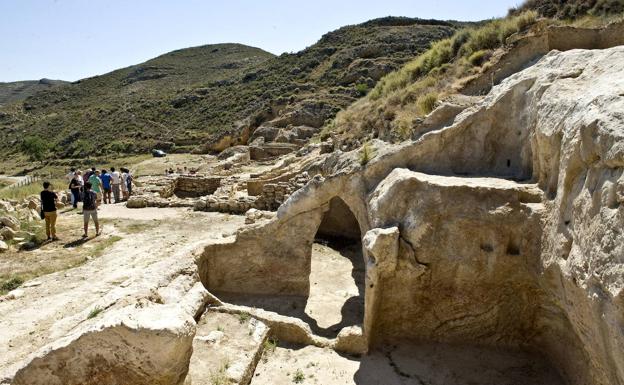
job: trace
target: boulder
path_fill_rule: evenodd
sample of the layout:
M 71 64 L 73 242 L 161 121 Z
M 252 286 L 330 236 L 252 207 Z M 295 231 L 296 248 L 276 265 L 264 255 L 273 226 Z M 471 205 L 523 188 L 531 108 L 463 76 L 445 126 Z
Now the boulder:
M 0 253 L 4 252 L 9 250 L 9 246 L 2 240 L 0 240 Z
M 146 198 L 138 196 L 131 196 L 128 200 L 126 204 L 127 208 L 143 208 L 147 207 L 147 202 Z
M 20 229 L 20 222 L 17 218 L 10 216 L 2 216 L 4 217 L 0 217 L 0 223 L 4 226 L 8 227 L 16 231 Z
M 33 199 L 31 199 L 30 201 L 29 199 L 27 206 L 29 209 L 33 209 L 35 210 L 39 208 L 40 202 L 37 201 Z
M 14 207 L 13 206 L 9 201 L 1 200 L 0 201 L 0 210 L 2 211 L 11 212 L 15 211 Z
M 16 236 L 17 232 L 11 228 L 9 227 L 3 227 L 1 228 L 0 229 L 0 236 L 5 240 L 11 240 Z

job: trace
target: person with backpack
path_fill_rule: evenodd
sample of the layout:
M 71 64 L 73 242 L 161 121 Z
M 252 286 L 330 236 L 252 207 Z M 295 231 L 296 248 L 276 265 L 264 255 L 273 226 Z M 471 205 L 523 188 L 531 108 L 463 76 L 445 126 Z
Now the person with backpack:
M 83 211 L 84 231 L 83 238 L 88 238 L 88 230 L 89 220 L 92 218 L 94 222 L 96 231 L 96 236 L 100 235 L 99 221 L 97 212 L 98 206 L 98 201 L 97 194 L 92 190 L 92 186 L 90 182 L 86 182 L 84 186 L 83 207 Z
M 50 182 L 46 181 L 42 183 L 44 190 L 40 193 L 42 218 L 45 219 L 46 233 L 48 241 L 52 240 L 54 241 L 58 240 L 56 233 L 57 210 L 56 205 L 58 201 L 58 195 L 53 191 L 53 187 Z
M 111 194 L 111 181 L 112 177 L 111 176 L 106 170 L 102 170 L 102 173 L 100 177 L 101 181 L 102 181 L 103 197 L 104 204 L 110 204 L 112 203 Z

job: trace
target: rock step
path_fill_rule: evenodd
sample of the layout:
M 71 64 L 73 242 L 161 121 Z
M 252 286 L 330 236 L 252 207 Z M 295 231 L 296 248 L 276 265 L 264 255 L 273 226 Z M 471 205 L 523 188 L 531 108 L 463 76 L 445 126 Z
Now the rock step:
M 353 354 L 364 354 L 367 350 L 367 345 L 360 326 L 353 326 L 343 328 L 335 339 L 331 339 L 319 336 L 314 334 L 308 324 L 298 318 L 283 315 L 262 309 L 225 303 L 223 305 L 208 308 L 207 312 L 225 313 L 239 317 L 246 315 L 259 320 L 270 328 L 270 337 L 278 341 L 311 346 L 322 348 L 330 348 L 341 352 Z
M 247 315 L 257 319 L 267 325 L 270 329 L 270 335 L 280 341 L 287 341 L 287 342 L 320 347 L 331 347 L 336 341 L 327 338 L 315 335 L 307 323 L 298 318 L 283 315 L 262 309 L 245 306 L 235 305 L 224 303 L 222 306 L 212 307 L 208 309 L 207 313 L 212 312 L 229 314 L 239 316 Z
M 249 384 L 262 353 L 269 334 L 269 329 L 265 323 L 246 314 L 232 314 L 210 311 L 203 314 L 198 323 L 195 337 L 193 341 L 193 353 L 190 361 L 189 370 L 184 385 L 197 385 L 232 384 L 247 385 Z
M 494 177 L 447 176 L 432 174 L 427 174 L 402 168 L 396 168 L 391 173 L 394 178 L 411 178 L 419 181 L 424 184 L 435 186 L 442 188 L 470 189 L 494 192 L 497 191 L 517 194 L 518 200 L 522 203 L 539 203 L 543 201 L 544 197 L 544 193 L 536 183 L 520 183 L 512 180 Z

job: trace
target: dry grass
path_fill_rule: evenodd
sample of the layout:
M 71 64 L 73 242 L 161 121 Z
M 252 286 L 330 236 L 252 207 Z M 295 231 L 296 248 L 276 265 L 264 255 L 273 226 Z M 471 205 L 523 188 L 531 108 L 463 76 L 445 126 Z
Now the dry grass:
M 34 195 L 38 196 L 43 189 L 42 184 L 44 180 L 42 180 L 32 183 L 28 185 L 17 187 L 11 187 L 4 189 L 0 190 L 0 199 L 11 200 L 16 200 L 20 201 L 30 196 Z M 55 190 L 61 190 L 66 188 L 68 184 L 65 179 L 51 179 L 49 181 L 53 185 Z
M 433 43 L 430 49 L 407 64 L 399 70 L 391 73 L 381 79 L 368 95 L 337 115 L 335 120 L 321 131 L 325 137 L 334 134 L 345 137 L 375 136 L 382 131 L 391 133 L 398 140 L 403 140 L 411 137 L 415 121 L 430 113 L 444 96 L 453 93 L 453 88 L 458 80 L 477 74 L 486 66 L 494 50 L 502 46 L 511 35 L 525 30 L 537 20 L 538 14 L 532 10 L 519 15 L 502 19 L 496 19 L 478 27 L 460 30 L 450 38 Z

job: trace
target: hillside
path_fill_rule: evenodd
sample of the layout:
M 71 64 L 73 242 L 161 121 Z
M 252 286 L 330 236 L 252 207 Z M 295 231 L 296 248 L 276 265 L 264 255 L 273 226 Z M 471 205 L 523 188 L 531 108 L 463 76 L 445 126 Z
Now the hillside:
M 168 147 L 167 143 L 179 137 L 191 141 L 196 139 L 185 130 L 192 124 L 193 115 L 180 108 L 186 100 L 179 97 L 187 88 L 218 87 L 241 75 L 254 65 L 270 59 L 273 55 L 262 50 L 237 44 L 219 44 L 190 48 L 172 52 L 140 64 L 40 92 L 21 103 L 6 107 L 4 118 L 0 114 L 1 128 L 7 138 L 6 145 L 20 143 L 24 134 L 46 138 L 54 154 L 63 157 L 82 157 L 90 154 L 112 152 L 130 152 L 154 146 Z M 221 116 L 212 116 L 211 127 L 223 124 Z M 229 101 L 223 101 L 221 108 L 227 114 L 233 106 Z
M 40 91 L 45 90 L 58 85 L 66 84 L 68 83 L 60 80 L 40 79 L 41 80 L 28 81 L 6 82 L 0 82 L 0 106 L 24 100 Z
M 83 157 L 87 155 L 142 152 L 154 147 L 180 151 L 199 150 L 218 150 L 241 141 L 245 142 L 258 126 L 269 124 L 278 127 L 304 125 L 319 129 L 326 120 L 367 92 L 384 75 L 398 68 L 413 57 L 427 49 L 431 42 L 451 36 L 461 24 L 428 20 L 389 17 L 342 28 L 325 35 L 315 44 L 300 52 L 276 57 L 259 49 L 237 45 L 212 45 L 176 51 L 140 64 L 36 94 L 22 103 L 16 103 L 0 109 L 0 133 L 8 139 L 0 145 L 0 153 L 15 154 L 24 138 L 30 136 L 46 138 L 51 154 L 57 157 Z
M 624 0 L 570 0 L 566 1 L 556 0 L 528 0 L 516 9 L 509 10 L 511 14 L 515 14 L 529 10 L 535 10 L 542 16 L 551 18 L 564 19 L 573 19 L 587 15 L 598 16 L 603 16 L 620 13 L 624 12 Z
M 411 139 L 416 139 L 429 132 L 451 124 L 458 114 L 473 105 L 494 86 L 508 76 L 521 70 L 552 50 L 564 51 L 575 48 L 598 49 L 624 44 L 624 23 L 620 14 L 593 16 L 587 13 L 579 14 L 577 18 L 565 21 L 541 17 L 538 11 L 531 8 L 539 8 L 537 2 L 529 2 L 522 5 L 523 12 L 514 11 L 507 17 L 460 30 L 451 37 L 434 43 L 428 51 L 416 57 L 401 68 L 382 78 L 366 97 L 359 100 L 340 112 L 335 119 L 324 126 L 320 138 L 324 140 L 331 136 L 338 147 L 344 150 L 353 149 L 372 139 L 381 139 L 388 142 L 399 142 Z

